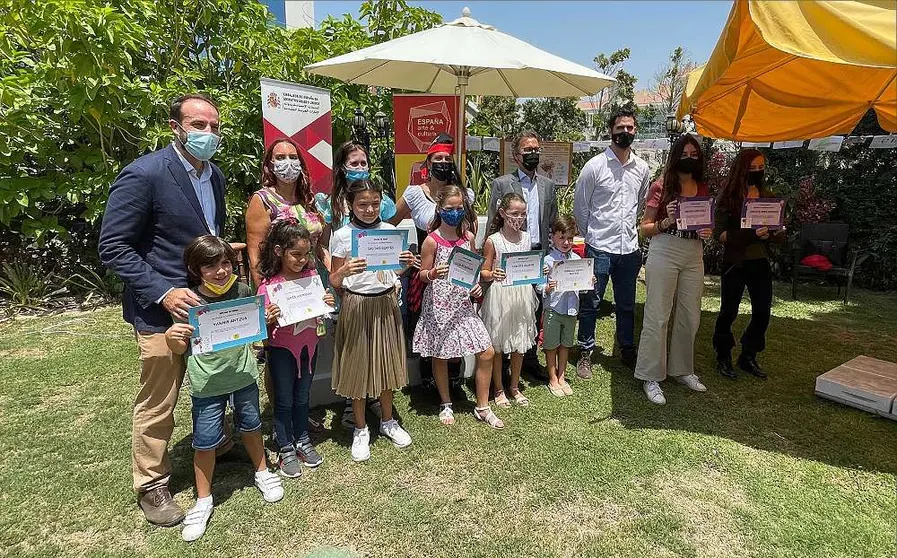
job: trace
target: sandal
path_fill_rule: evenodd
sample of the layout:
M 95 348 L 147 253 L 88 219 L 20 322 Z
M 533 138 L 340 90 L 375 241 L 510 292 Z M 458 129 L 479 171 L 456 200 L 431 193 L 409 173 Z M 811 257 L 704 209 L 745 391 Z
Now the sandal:
M 500 429 L 504 428 L 504 424 L 502 420 L 497 417 L 493 412 L 490 407 L 481 408 L 477 407 L 473 413 L 477 420 L 483 422 L 496 429 Z M 479 413 L 484 411 L 486 411 L 485 417 Z
M 501 391 L 495 396 L 494 401 L 496 405 L 500 407 L 507 408 L 512 407 L 510 402 L 503 391 Z
M 440 420 L 443 425 L 448 426 L 453 425 L 455 421 L 452 407 L 450 403 L 440 404 L 442 408 L 438 415 Z
M 561 383 L 561 386 L 560 386 L 562 390 L 564 395 L 567 396 L 573 395 L 573 390 L 571 385 L 565 380 Z
M 562 397 L 566 394 L 565 393 L 563 389 L 563 385 L 561 384 L 556 387 L 552 387 L 549 383 L 548 388 L 551 394 L 556 397 Z
M 527 397 L 523 395 L 520 391 L 518 391 L 512 395 L 516 403 L 521 406 L 529 406 L 529 401 Z

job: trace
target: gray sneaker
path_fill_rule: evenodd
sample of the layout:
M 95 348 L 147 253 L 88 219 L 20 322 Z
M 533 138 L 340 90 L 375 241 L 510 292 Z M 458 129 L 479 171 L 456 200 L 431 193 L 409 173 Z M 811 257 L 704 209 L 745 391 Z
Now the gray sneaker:
M 583 351 L 577 363 L 577 376 L 582 379 L 591 379 L 593 375 L 592 372 L 591 351 Z
M 323 461 L 323 457 L 318 453 L 308 437 L 306 437 L 296 442 L 295 446 L 297 456 L 308 468 L 314 468 L 320 465 Z
M 298 478 L 302 475 L 301 463 L 294 448 L 290 447 L 280 451 L 280 456 L 278 469 L 281 475 L 288 478 Z

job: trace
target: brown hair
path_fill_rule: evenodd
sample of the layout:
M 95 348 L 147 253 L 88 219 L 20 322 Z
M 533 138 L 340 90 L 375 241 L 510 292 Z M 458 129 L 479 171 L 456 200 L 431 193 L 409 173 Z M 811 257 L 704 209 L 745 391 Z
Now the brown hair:
M 430 232 L 436 231 L 441 226 L 442 222 L 440 211 L 443 202 L 451 197 L 461 197 L 465 214 L 465 219 L 460 222 L 456 228 L 456 232 L 460 238 L 463 238 L 466 232 L 471 229 L 476 217 L 465 191 L 457 185 L 449 184 L 440 189 L 439 193 L 436 198 L 436 207 L 435 216 L 430 226 Z
M 510 207 L 511 203 L 516 201 L 524 203 L 526 206 L 526 200 L 520 195 L 513 192 L 508 192 L 500 200 L 489 229 L 486 234 L 487 237 L 503 228 L 504 224 L 504 219 L 499 212 L 498 209 L 502 209 L 506 210 Z
M 302 169 L 298 178 L 296 188 L 296 192 L 297 198 L 307 211 L 317 212 L 313 202 L 313 194 L 311 188 L 311 183 L 306 164 L 301 150 L 297 144 L 290 138 L 282 138 L 275 141 L 269 146 L 264 155 L 261 173 L 261 185 L 265 188 L 273 188 L 277 185 L 277 180 L 273 170 L 273 152 L 275 147 L 282 143 L 288 143 L 293 146 L 296 150 Z
M 237 254 L 229 243 L 214 235 L 205 235 L 197 238 L 188 245 L 184 252 L 183 259 L 187 274 L 187 282 L 189 287 L 195 287 L 202 283 L 201 267 L 216 263 L 223 257 L 227 258 L 236 272 L 238 265 Z
M 717 203 L 731 210 L 740 209 L 746 196 L 748 188 L 747 181 L 747 177 L 750 166 L 753 160 L 758 157 L 766 157 L 761 151 L 750 147 L 739 152 L 731 164 L 725 183 L 723 187 L 718 194 Z
M 573 234 L 574 236 L 578 234 L 578 228 L 575 220 L 573 216 L 563 215 L 557 218 L 551 225 L 551 233 Z
M 684 134 L 672 145 L 668 159 L 662 177 L 662 194 L 660 207 L 664 207 L 674 199 L 679 197 L 681 193 L 681 185 L 679 182 L 679 174 L 676 169 L 676 165 L 681 158 L 686 144 L 691 144 L 697 149 L 698 155 L 699 167 L 692 175 L 695 181 L 699 183 L 703 181 L 704 163 L 704 158 L 703 151 L 700 144 L 695 137 L 690 134 Z
M 189 100 L 200 100 L 205 102 L 212 106 L 220 114 L 218 106 L 209 96 L 199 93 L 180 95 L 172 100 L 169 107 L 169 119 L 180 123 L 183 117 L 182 112 L 182 107 L 183 103 Z
M 362 144 L 352 141 L 347 141 L 340 146 L 333 158 L 332 179 L 332 187 L 330 199 L 331 213 L 331 229 L 335 231 L 342 225 L 343 218 L 347 216 L 346 209 L 348 201 L 346 196 L 348 185 L 344 168 L 349 157 L 354 151 L 360 151 L 364 154 L 370 170 L 370 156 Z M 347 213 L 351 215 L 351 208 Z

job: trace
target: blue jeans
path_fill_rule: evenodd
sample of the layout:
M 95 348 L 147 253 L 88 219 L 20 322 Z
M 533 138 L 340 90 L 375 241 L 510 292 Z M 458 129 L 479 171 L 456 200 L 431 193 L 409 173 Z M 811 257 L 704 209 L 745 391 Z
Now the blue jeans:
M 292 446 L 297 441 L 308 436 L 309 397 L 313 376 L 313 371 L 309 361 L 308 351 L 303 349 L 298 367 L 295 357 L 289 349 L 268 346 L 269 373 L 274 387 L 274 401 L 273 428 L 275 441 L 280 449 Z
M 587 244 L 585 257 L 594 259 L 595 288 L 582 295 L 580 301 L 578 344 L 581 351 L 592 351 L 595 345 L 595 330 L 598 310 L 603 299 L 609 279 L 613 282 L 614 297 L 616 312 L 616 336 L 618 345 L 621 349 L 634 349 L 634 318 L 636 283 L 642 261 L 641 252 L 637 251 L 629 254 L 615 254 L 597 250 Z
M 193 438 L 192 447 L 197 450 L 213 450 L 225 440 L 224 422 L 228 401 L 230 400 L 234 410 L 234 418 L 237 428 L 242 432 L 252 432 L 260 429 L 262 424 L 260 416 L 259 401 L 259 392 L 257 384 L 253 383 L 233 393 L 207 397 L 192 397 Z

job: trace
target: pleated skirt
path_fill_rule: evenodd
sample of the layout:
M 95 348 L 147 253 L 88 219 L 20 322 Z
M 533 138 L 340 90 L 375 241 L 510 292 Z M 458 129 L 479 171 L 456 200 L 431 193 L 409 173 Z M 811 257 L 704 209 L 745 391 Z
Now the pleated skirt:
M 339 396 L 354 399 L 377 397 L 385 390 L 400 389 L 408 384 L 405 342 L 400 311 L 396 297 L 397 293 L 393 290 L 380 295 L 367 296 L 346 292 L 343 298 L 335 338 L 334 358 L 332 368 L 332 387 Z

